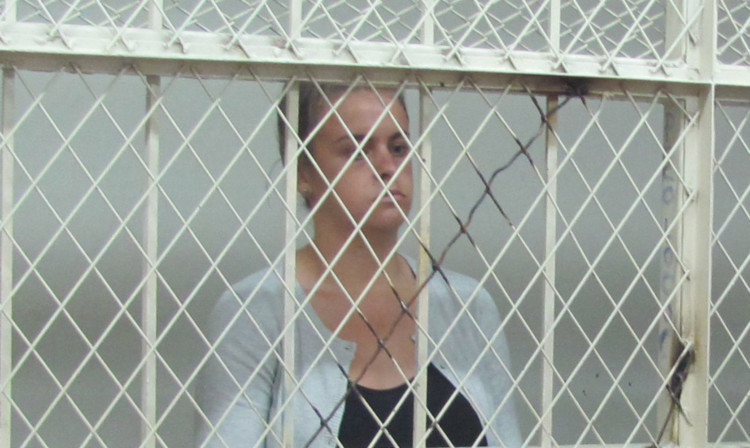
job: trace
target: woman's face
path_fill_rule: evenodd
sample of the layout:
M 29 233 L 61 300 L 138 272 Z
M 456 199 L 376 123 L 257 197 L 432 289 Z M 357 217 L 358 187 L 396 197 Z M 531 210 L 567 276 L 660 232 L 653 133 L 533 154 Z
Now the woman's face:
M 333 186 L 334 193 L 325 198 L 317 212 L 316 218 L 325 221 L 324 225 L 351 228 L 354 224 L 346 215 L 346 209 L 359 224 L 372 207 L 373 212 L 363 224 L 363 229 L 376 228 L 397 230 L 411 206 L 413 185 L 410 157 L 410 148 L 407 138 L 409 123 L 407 114 L 400 102 L 394 100 L 394 92 L 358 89 L 350 92 L 336 109 L 338 116 L 331 113 L 312 140 L 312 163 L 316 163 L 328 183 L 318 173 L 313 165 L 301 166 L 299 183 L 300 191 L 305 192 L 310 204 L 314 206 L 328 189 L 328 185 L 344 170 L 339 180 Z M 318 117 L 324 117 L 330 106 L 324 104 L 318 108 Z M 385 106 L 391 103 L 390 113 Z M 330 98 L 332 103 L 337 102 L 337 98 Z M 349 167 L 344 166 L 353 158 Z

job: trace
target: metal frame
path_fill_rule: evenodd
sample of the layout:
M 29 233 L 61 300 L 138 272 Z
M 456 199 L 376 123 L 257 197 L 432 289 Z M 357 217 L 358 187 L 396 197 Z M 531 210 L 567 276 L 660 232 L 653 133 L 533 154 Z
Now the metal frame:
M 3 74 L 2 126 L 4 139 L 0 161 L 2 165 L 2 198 L 0 213 L 0 220 L 2 227 L 0 234 L 0 378 L 4 379 L 10 376 L 12 369 L 13 305 L 12 299 L 13 277 L 13 247 L 12 243 L 13 227 L 13 221 L 11 215 L 14 200 L 13 196 L 14 162 L 12 154 L 13 138 L 9 131 L 13 128 L 14 116 L 14 97 L 13 93 L 15 73 L 13 69 L 4 69 Z M 0 393 L 0 446 L 10 446 L 12 406 L 11 396 L 13 387 L 9 383 Z
M 301 0 L 289 2 L 288 35 L 274 36 L 233 31 L 217 33 L 187 30 L 166 24 L 162 0 L 140 2 L 149 11 L 149 27 L 105 26 L 17 21 L 17 3 L 7 0 L 0 21 L 0 59 L 3 63 L 2 118 L 2 224 L 0 242 L 0 447 L 11 446 L 12 373 L 14 156 L 14 70 L 55 70 L 71 66 L 88 73 L 120 73 L 132 66 L 148 80 L 148 110 L 156 108 L 161 90 L 160 76 L 186 68 L 199 75 L 221 77 L 245 68 L 266 79 L 291 80 L 289 96 L 296 96 L 295 77 L 311 74 L 322 79 L 339 79 L 354 73 L 365 73 L 373 81 L 393 82 L 409 79 L 421 89 L 420 123 L 428 127 L 434 115 L 429 97 L 431 87 L 456 85 L 468 75 L 477 85 L 523 89 L 518 82 L 547 97 L 547 111 L 556 110 L 559 95 L 570 94 L 572 85 L 585 84 L 589 93 L 629 92 L 648 94 L 660 88 L 684 99 L 684 117 L 697 117 L 694 122 L 670 120 L 666 134 L 679 136 L 688 129 L 665 172 L 680 169 L 685 189 L 666 179 L 664 187 L 676 190 L 676 208 L 685 210 L 666 247 L 678 247 L 690 272 L 674 317 L 681 327 L 681 337 L 695 352 L 695 363 L 682 392 L 683 413 L 673 413 L 668 438 L 673 446 L 707 446 L 709 363 L 708 359 L 711 282 L 713 163 L 716 100 L 740 96 L 750 99 L 750 66 L 720 64 L 717 59 L 717 0 L 667 0 L 665 54 L 649 58 L 628 58 L 616 52 L 602 56 L 580 54 L 562 46 L 562 0 L 548 0 L 548 52 L 534 52 L 517 49 L 476 48 L 436 43 L 436 0 L 419 1 L 423 14 L 419 29 L 419 41 L 361 41 L 351 37 L 341 40 L 312 38 L 303 34 L 305 22 Z M 159 130 L 155 113 L 146 124 L 147 157 L 150 173 L 143 244 L 149 261 L 144 267 L 142 330 L 144 334 L 142 377 L 143 446 L 157 446 L 157 295 L 159 250 L 158 229 Z M 546 253 L 542 266 L 545 289 L 542 402 L 545 410 L 554 405 L 554 333 L 557 224 L 555 211 L 557 158 L 556 121 L 554 113 L 548 119 L 546 134 Z M 301 307 L 292 294 L 295 282 L 295 246 L 287 244 L 283 256 L 286 318 L 292 320 Z M 429 247 L 430 235 L 429 200 L 434 185 L 425 177 L 421 185 L 420 243 Z M 423 366 L 428 358 L 426 330 L 429 299 L 424 290 L 417 313 L 421 331 L 417 333 L 418 365 Z M 296 169 L 293 164 L 285 171 L 283 192 L 287 205 L 297 202 Z M 415 422 L 425 419 L 426 375 L 416 378 Z M 288 243 L 300 236 L 300 223 L 291 206 L 286 215 L 285 236 Z M 554 446 L 552 413 L 543 414 L 541 447 Z M 289 329 L 283 340 L 283 362 L 294 366 L 294 332 Z M 284 414 L 284 444 L 293 446 L 294 424 L 290 411 Z M 430 168 L 431 141 L 424 138 L 420 147 L 424 169 Z M 420 259 L 418 277 L 427 278 L 432 262 L 424 251 Z M 283 386 L 289 397 L 298 389 L 297 380 L 287 373 Z M 287 130 L 287 156 L 296 152 L 293 129 Z M 296 101 L 290 101 L 285 114 L 295 123 Z M 415 425 L 414 440 L 422 440 L 425 434 L 420 425 Z M 666 275 L 678 268 L 671 264 L 663 269 Z M 662 410 L 671 403 L 662 401 Z

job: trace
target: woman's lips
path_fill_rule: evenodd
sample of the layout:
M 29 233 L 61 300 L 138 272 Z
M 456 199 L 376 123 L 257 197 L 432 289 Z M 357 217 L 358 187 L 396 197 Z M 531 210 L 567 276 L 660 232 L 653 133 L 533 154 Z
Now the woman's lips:
M 389 193 L 384 195 L 382 200 L 384 201 L 388 201 L 388 202 L 396 200 L 397 201 L 403 198 L 405 195 L 401 192 L 397 190 L 390 190 Z

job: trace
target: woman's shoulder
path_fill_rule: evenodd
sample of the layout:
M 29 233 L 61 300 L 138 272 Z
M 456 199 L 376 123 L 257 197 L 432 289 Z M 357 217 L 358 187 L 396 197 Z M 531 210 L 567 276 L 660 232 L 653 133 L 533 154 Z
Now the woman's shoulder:
M 274 292 L 282 289 L 282 271 L 268 267 L 257 271 L 232 284 L 229 289 L 245 296 Z
M 235 319 L 236 315 L 244 310 L 259 321 L 273 322 L 283 314 L 283 283 L 279 272 L 271 268 L 266 268 L 253 273 L 233 284 L 225 290 L 214 305 L 212 315 L 212 322 L 222 322 L 228 319 Z
M 469 300 L 476 305 L 485 305 L 490 304 L 492 300 L 488 293 L 477 279 L 469 275 L 441 267 L 435 270 L 430 281 L 430 289 L 442 295 L 447 295 L 455 297 L 458 301 L 462 303 Z

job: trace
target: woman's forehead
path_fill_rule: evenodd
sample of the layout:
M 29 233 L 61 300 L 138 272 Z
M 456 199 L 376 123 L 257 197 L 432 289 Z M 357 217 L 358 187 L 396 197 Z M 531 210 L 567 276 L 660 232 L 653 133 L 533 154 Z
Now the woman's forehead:
M 397 95 L 397 90 L 390 88 L 374 88 L 367 86 L 356 87 L 350 90 L 343 88 L 324 92 L 326 97 L 320 97 L 316 105 L 319 110 L 328 110 L 331 104 L 339 108 L 344 104 L 353 101 L 360 101 L 364 99 L 374 99 L 386 106 L 391 103 L 401 105 L 400 99 L 393 100 Z
M 327 128 L 349 127 L 351 131 L 364 132 L 374 126 L 380 129 L 401 128 L 408 127 L 409 120 L 405 110 L 399 101 L 393 101 L 393 94 L 382 94 L 364 90 L 359 92 L 351 92 L 347 97 L 336 104 L 336 113 L 332 113 L 329 109 L 323 110 L 319 118 L 326 122 L 322 125 Z M 407 129 L 401 130 L 406 133 Z

